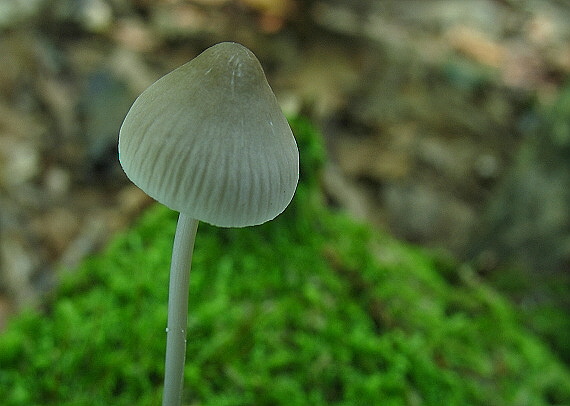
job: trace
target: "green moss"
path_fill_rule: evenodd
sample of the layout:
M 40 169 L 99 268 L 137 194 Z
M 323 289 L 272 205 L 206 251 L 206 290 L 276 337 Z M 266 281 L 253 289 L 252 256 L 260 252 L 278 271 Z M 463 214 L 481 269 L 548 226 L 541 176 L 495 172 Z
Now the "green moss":
M 570 403 L 570 374 L 542 344 L 522 329 L 510 304 L 478 280 L 468 269 L 454 266 L 421 250 L 393 240 L 324 207 L 318 186 L 319 172 L 325 156 L 319 136 L 305 120 L 291 121 L 301 149 L 301 182 L 292 206 L 276 220 L 256 228 L 222 229 L 200 224 L 196 245 L 190 287 L 190 309 L 185 384 L 185 405 L 542 405 Z M 0 339 L 0 396 L 3 405 L 155 405 L 160 403 L 164 357 L 168 271 L 176 214 L 159 205 L 148 211 L 133 230 L 115 239 L 104 252 L 67 275 L 44 313 L 26 313 L 14 320 Z

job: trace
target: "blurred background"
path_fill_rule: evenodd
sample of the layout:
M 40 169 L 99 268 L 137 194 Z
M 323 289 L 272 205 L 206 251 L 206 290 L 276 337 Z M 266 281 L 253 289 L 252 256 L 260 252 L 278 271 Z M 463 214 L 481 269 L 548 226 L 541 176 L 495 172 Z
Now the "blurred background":
M 127 181 L 118 164 L 116 146 L 120 124 L 135 97 L 154 81 L 217 42 L 232 40 L 246 45 L 258 56 L 286 114 L 307 116 L 322 130 L 330 158 L 321 183 L 331 205 L 399 238 L 440 252 L 454 261 L 471 263 L 481 276 L 510 297 L 529 318 L 531 328 L 544 336 L 570 363 L 570 351 L 553 330 L 569 325 L 570 199 L 570 3 L 565 0 L 35 0 L 0 0 L 0 331 L 10 316 L 23 308 L 41 305 L 41 299 L 57 282 L 57 276 L 100 248 L 118 231 L 126 228 L 152 201 Z

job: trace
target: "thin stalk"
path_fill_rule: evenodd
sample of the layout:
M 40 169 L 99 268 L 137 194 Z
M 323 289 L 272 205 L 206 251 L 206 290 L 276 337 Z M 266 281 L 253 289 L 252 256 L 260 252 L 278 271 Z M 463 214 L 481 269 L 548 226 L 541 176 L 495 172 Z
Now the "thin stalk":
M 192 255 L 198 224 L 198 220 L 180 214 L 178 220 L 174 241 L 170 274 L 168 307 L 167 336 L 163 401 L 162 406 L 181 406 L 186 346 L 186 336 L 188 309 L 189 279 Z

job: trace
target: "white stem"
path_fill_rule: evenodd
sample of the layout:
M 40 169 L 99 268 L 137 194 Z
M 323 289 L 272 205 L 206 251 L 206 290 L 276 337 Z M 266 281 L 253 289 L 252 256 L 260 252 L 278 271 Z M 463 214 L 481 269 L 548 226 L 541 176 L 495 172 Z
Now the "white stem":
M 163 406 L 177 406 L 181 405 L 186 346 L 186 337 L 188 306 L 189 276 L 194 243 L 198 225 L 198 220 L 180 214 L 177 225 L 174 241 L 170 274 L 168 309 L 166 356 L 165 365 L 165 379 L 164 383 Z

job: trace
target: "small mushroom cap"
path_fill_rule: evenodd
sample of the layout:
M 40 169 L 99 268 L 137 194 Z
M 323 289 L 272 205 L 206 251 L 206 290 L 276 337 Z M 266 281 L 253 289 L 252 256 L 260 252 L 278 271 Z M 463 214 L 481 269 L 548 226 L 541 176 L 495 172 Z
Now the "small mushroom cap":
M 299 158 L 297 146 L 291 130 L 264 75 L 261 65 L 252 52 L 240 44 L 225 42 L 212 46 L 192 60 L 158 80 L 143 92 L 134 102 L 121 127 L 119 137 L 119 158 L 123 169 L 132 182 L 156 200 L 175 210 L 202 221 L 222 227 L 240 227 L 261 224 L 276 217 L 288 206 L 296 189 L 299 173 Z

